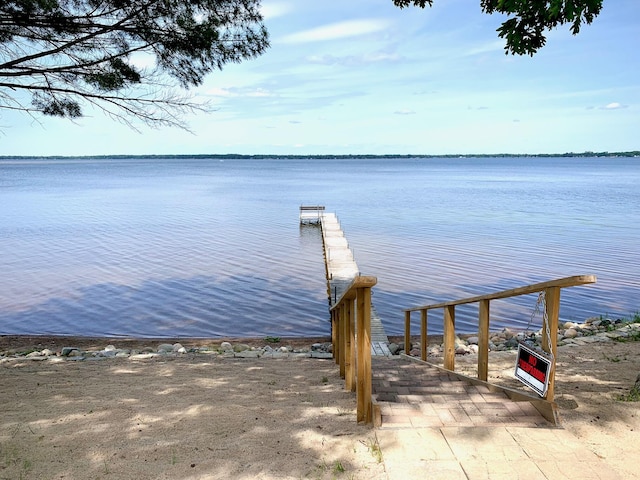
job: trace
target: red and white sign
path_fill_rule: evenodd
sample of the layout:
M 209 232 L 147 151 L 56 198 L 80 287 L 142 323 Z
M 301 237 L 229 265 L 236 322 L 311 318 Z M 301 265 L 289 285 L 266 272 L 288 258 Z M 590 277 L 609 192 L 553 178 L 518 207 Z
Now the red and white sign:
M 552 361 L 541 354 L 521 344 L 519 344 L 515 370 L 515 375 L 517 379 L 534 390 L 543 398 L 547 390 Z

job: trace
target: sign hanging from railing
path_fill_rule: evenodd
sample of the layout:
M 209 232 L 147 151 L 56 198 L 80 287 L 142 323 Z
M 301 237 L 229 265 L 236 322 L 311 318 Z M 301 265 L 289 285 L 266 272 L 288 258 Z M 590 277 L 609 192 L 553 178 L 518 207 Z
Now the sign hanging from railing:
M 531 388 L 543 398 L 547 391 L 552 362 L 549 358 L 547 358 L 542 354 L 534 350 L 527 347 L 520 343 L 518 347 L 518 351 L 515 369 L 515 377 L 520 381 Z

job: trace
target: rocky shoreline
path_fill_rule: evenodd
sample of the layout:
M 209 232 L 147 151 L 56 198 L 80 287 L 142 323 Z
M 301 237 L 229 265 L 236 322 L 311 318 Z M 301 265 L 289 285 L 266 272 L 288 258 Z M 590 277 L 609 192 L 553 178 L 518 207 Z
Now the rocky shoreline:
M 324 339 L 297 339 L 291 342 L 269 337 L 260 340 L 211 342 L 194 341 L 191 345 L 177 341 L 170 343 L 166 341 L 128 341 L 132 345 L 116 346 L 117 341 L 103 346 L 106 339 L 99 339 L 78 341 L 83 346 L 74 346 L 72 339 L 66 346 L 58 346 L 59 341 L 40 348 L 44 342 L 32 342 L 33 346 L 22 345 L 10 348 L 11 340 L 6 338 L 3 347 L 0 351 L 0 364 L 21 360 L 57 362 L 76 361 L 95 361 L 119 358 L 134 360 L 164 359 L 177 357 L 204 356 L 227 358 L 308 358 L 329 359 L 333 357 L 332 344 Z M 588 318 L 584 323 L 566 322 L 558 332 L 558 347 L 568 347 L 596 343 L 634 341 L 640 340 L 640 319 L 637 315 L 630 319 Z M 519 332 L 507 328 L 490 334 L 489 351 L 505 351 L 517 349 L 519 341 L 535 348 L 540 347 L 543 334 L 541 330 L 533 332 Z M 455 342 L 457 355 L 473 355 L 478 353 L 478 335 L 458 335 Z M 431 357 L 442 357 L 444 348 L 439 335 L 430 339 L 427 353 Z M 397 341 L 389 343 L 389 349 L 393 355 L 405 354 L 400 337 L 393 337 Z M 420 341 L 412 341 L 411 356 L 420 356 Z
M 228 358 L 285 358 L 294 357 L 327 359 L 332 358 L 332 343 L 313 343 L 309 347 L 277 346 L 266 345 L 259 347 L 240 342 L 233 344 L 225 340 L 218 345 L 183 346 L 181 342 L 169 343 L 161 343 L 155 347 L 149 346 L 144 346 L 140 348 L 119 348 L 112 344 L 107 345 L 103 348 L 67 346 L 57 349 L 46 348 L 42 349 L 30 349 L 22 351 L 7 351 L 0 353 L 0 364 L 25 359 L 36 361 L 62 362 L 69 361 L 89 361 L 104 360 L 116 358 L 126 358 L 132 360 L 144 360 L 176 357 L 205 356 Z
M 585 345 L 593 343 L 640 341 L 640 319 L 637 315 L 630 319 L 613 319 L 598 317 L 587 318 L 584 323 L 568 322 L 563 323 L 558 330 L 558 347 L 568 347 Z M 540 329 L 534 332 L 520 332 L 506 328 L 498 332 L 490 332 L 489 337 L 489 351 L 499 351 L 517 350 L 519 342 L 534 348 L 541 348 L 544 333 Z M 478 354 L 478 335 L 458 335 L 455 341 L 456 355 Z M 428 347 L 427 354 L 434 357 L 442 357 L 445 344 L 439 343 Z M 412 342 L 411 356 L 420 356 L 420 342 Z M 394 354 L 405 353 L 401 345 L 389 344 L 389 350 Z
M 611 319 L 599 317 L 587 318 L 584 323 L 566 322 L 559 327 L 557 338 L 558 347 L 580 346 L 594 343 L 634 341 L 640 340 L 640 317 L 637 315 L 630 319 Z M 520 342 L 534 348 L 541 348 L 544 333 L 540 329 L 534 332 L 519 332 L 506 328 L 498 332 L 490 332 L 489 351 L 505 351 L 517 349 Z M 456 355 L 478 354 L 478 335 L 458 335 L 455 340 Z M 438 357 L 443 356 L 444 344 L 440 343 L 435 345 L 430 345 L 427 352 L 429 356 Z M 393 354 L 405 353 L 402 346 L 393 343 L 388 346 Z M 412 342 L 411 356 L 420 356 L 420 342 Z

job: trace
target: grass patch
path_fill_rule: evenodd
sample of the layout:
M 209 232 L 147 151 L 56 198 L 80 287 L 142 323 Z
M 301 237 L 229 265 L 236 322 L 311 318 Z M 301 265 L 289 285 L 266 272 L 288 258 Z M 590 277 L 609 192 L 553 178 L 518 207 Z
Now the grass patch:
M 627 336 L 621 336 L 613 338 L 613 340 L 621 343 L 632 342 L 640 341 L 640 331 L 636 331 Z
M 382 456 L 382 452 L 375 438 L 370 438 L 367 443 L 366 445 L 370 453 L 376 461 L 376 463 L 382 463 L 383 459 Z
M 629 402 L 640 402 L 640 387 L 638 386 L 634 386 L 628 394 L 623 395 L 619 395 L 617 399 L 620 401 Z
M 617 356 L 613 357 L 610 357 L 606 355 L 603 355 L 604 359 L 614 363 L 617 363 L 621 361 L 622 360 L 621 358 Z

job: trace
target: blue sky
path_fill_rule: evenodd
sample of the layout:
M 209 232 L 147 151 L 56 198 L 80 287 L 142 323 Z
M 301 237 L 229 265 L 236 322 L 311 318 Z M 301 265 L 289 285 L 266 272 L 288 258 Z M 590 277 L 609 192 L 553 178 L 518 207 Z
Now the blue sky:
M 640 2 L 636 0 L 607 0 L 600 16 L 575 37 L 565 28 L 549 32 L 547 44 L 535 57 L 506 56 L 496 30 L 504 18 L 482 14 L 479 0 L 436 0 L 433 9 L 397 9 L 390 0 L 327 0 L 320 2 L 293 0 L 262 0 L 272 45 L 265 55 L 210 75 L 202 86 L 190 92 L 200 100 L 209 100 L 216 111 L 186 117 L 193 134 L 179 129 L 140 127 L 140 134 L 105 117 L 100 111 L 86 110 L 87 117 L 74 122 L 44 117 L 39 125 L 26 115 L 0 111 L 0 155 L 214 154 L 394 154 L 544 153 L 639 150 L 640 144 Z

